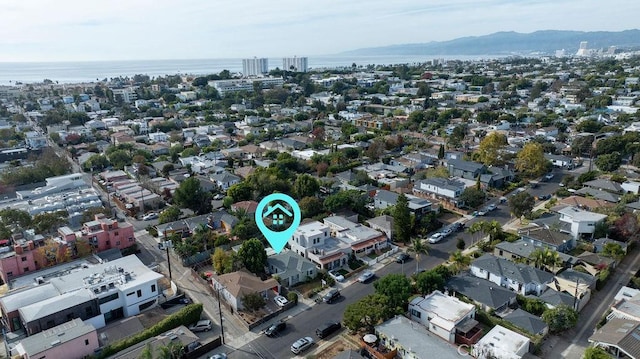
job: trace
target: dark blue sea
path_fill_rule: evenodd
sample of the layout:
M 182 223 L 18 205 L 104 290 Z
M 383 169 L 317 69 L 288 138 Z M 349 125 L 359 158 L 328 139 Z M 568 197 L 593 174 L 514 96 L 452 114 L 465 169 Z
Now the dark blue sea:
M 242 59 L 195 59 L 191 60 L 106 61 L 82 62 L 24 62 L 18 63 L 0 62 L 0 85 L 12 85 L 17 82 L 28 83 L 37 83 L 47 79 L 61 83 L 74 83 L 99 81 L 105 78 L 143 74 L 153 77 L 178 74 L 187 75 L 204 75 L 218 73 L 224 70 L 235 72 L 242 72 Z M 365 66 L 370 64 L 381 65 L 422 63 L 435 59 L 451 59 L 470 60 L 496 58 L 500 56 L 395 56 L 324 56 L 308 57 L 309 69 L 345 67 L 353 64 Z M 269 68 L 274 69 L 282 66 L 282 58 L 269 58 Z

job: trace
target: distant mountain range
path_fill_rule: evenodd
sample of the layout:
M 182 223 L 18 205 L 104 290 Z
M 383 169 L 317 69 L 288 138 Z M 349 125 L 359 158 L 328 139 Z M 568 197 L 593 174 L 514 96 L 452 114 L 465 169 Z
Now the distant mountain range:
M 581 41 L 587 41 L 590 49 L 608 48 L 610 46 L 615 46 L 619 48 L 635 48 L 640 47 L 640 30 L 634 29 L 617 32 L 608 32 L 604 31 L 590 32 L 554 30 L 537 31 L 532 33 L 499 32 L 488 35 L 458 38 L 448 41 L 394 45 L 389 46 L 358 49 L 342 53 L 346 55 L 368 56 L 391 55 L 425 55 L 429 56 L 446 55 L 503 55 L 541 53 L 553 54 L 556 50 L 565 49 L 568 54 L 575 53 L 578 49 Z

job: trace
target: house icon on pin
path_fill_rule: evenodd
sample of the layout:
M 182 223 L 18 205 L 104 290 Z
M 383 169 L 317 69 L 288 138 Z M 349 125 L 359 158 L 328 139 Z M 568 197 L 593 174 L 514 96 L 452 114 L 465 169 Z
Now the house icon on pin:
M 274 206 L 268 206 L 266 213 L 263 214 L 263 219 L 267 218 L 267 217 L 271 216 L 272 221 L 273 225 L 277 226 L 281 226 L 285 223 L 284 219 L 284 215 L 287 215 L 287 217 L 291 217 L 294 215 L 279 203 Z

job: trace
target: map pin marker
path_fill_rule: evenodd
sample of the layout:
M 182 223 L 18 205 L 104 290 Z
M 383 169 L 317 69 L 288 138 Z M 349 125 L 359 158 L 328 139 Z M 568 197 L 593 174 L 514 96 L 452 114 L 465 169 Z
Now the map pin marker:
M 301 212 L 298 203 L 291 197 L 282 193 L 274 193 L 263 198 L 259 203 L 256 209 L 255 216 L 255 220 L 258 227 L 276 253 L 280 253 L 286 244 L 298 227 L 301 221 Z M 270 224 L 271 228 L 268 227 L 266 223 Z

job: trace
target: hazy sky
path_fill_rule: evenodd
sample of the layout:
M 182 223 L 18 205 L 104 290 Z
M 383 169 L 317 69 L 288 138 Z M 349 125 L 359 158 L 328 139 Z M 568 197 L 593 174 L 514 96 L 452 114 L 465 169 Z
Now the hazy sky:
M 598 30 L 617 31 L 639 27 L 640 1 L 632 0 L 245 0 L 0 0 L 0 61 L 61 61 L 214 58 L 267 57 L 329 55 L 360 48 L 398 44 L 448 40 L 465 36 L 484 35 L 499 31 L 530 32 L 549 29 L 593 31 Z

